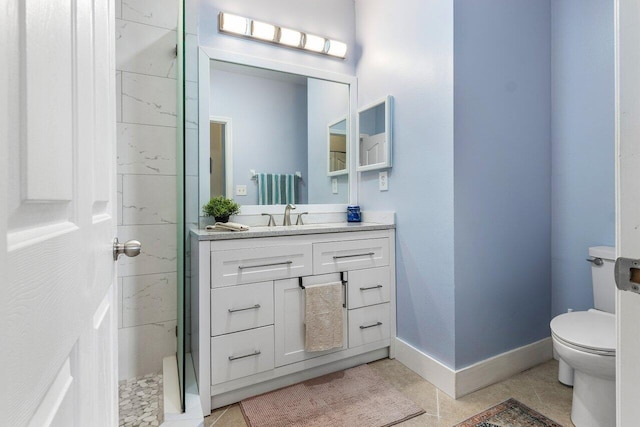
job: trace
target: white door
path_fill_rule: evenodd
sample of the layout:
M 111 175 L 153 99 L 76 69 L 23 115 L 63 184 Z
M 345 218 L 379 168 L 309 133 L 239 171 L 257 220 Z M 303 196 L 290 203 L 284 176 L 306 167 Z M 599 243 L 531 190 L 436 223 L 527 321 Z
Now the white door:
M 117 319 L 114 281 L 115 265 L 112 255 L 112 240 L 115 235 L 115 123 L 114 0 L 3 0 L 0 17 L 0 55 L 2 62 L 0 79 L 0 305 L 0 426 L 117 426 Z
M 617 41 L 617 132 L 616 157 L 617 161 L 616 222 L 616 235 L 617 257 L 640 259 L 640 54 L 640 0 L 618 0 Z M 618 340 L 617 344 L 616 363 L 617 425 L 622 427 L 637 426 L 640 419 L 640 406 L 637 399 L 640 394 L 640 295 L 627 291 L 617 291 L 616 303 Z

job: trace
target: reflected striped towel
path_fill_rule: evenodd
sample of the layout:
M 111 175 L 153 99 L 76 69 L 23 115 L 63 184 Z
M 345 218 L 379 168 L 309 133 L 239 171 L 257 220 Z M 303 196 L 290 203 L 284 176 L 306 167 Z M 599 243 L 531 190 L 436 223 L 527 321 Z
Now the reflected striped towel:
M 285 204 L 297 204 L 299 198 L 298 183 L 299 177 L 294 174 L 278 174 L 258 173 L 257 181 L 258 181 L 258 205 Z

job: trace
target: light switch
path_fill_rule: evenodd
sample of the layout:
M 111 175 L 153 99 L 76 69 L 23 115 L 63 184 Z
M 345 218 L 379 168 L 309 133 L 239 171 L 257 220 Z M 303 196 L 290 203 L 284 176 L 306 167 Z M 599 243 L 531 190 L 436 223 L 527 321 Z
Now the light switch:
M 245 185 L 237 185 L 236 188 L 236 195 L 239 196 L 246 196 L 247 194 L 247 186 Z
M 332 178 L 332 193 L 334 194 L 338 194 L 338 182 L 337 178 Z
M 382 191 L 388 191 L 388 173 L 389 172 L 385 171 L 383 172 L 379 172 L 379 190 Z

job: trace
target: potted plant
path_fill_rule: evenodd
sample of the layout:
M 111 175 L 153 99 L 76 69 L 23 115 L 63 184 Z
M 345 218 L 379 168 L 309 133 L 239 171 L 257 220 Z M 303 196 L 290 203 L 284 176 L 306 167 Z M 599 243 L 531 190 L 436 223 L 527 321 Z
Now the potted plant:
M 225 223 L 228 222 L 230 216 L 239 213 L 240 209 L 240 205 L 235 202 L 231 199 L 226 198 L 222 195 L 217 197 L 211 198 L 209 202 L 203 206 L 203 212 L 205 216 L 210 216 L 214 217 L 216 222 L 221 222 Z

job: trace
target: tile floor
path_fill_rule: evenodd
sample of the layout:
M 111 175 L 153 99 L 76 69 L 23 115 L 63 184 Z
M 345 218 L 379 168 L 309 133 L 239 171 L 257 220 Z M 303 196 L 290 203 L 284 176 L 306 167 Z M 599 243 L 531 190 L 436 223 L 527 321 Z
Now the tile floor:
M 161 373 L 156 373 L 142 376 L 127 380 L 120 381 L 119 386 L 119 427 L 140 427 L 159 426 L 162 424 L 164 416 L 163 409 L 163 382 Z
M 400 391 L 425 409 L 426 413 L 398 425 L 405 426 L 450 427 L 486 409 L 512 397 L 566 427 L 574 427 L 570 420 L 572 389 L 563 385 L 557 381 L 558 362 L 552 360 L 514 376 L 508 379 L 463 397 L 457 400 L 451 398 L 395 360 L 385 359 L 370 363 L 377 373 Z M 205 427 L 247 427 L 238 404 L 214 410 L 210 416 L 205 418 Z

